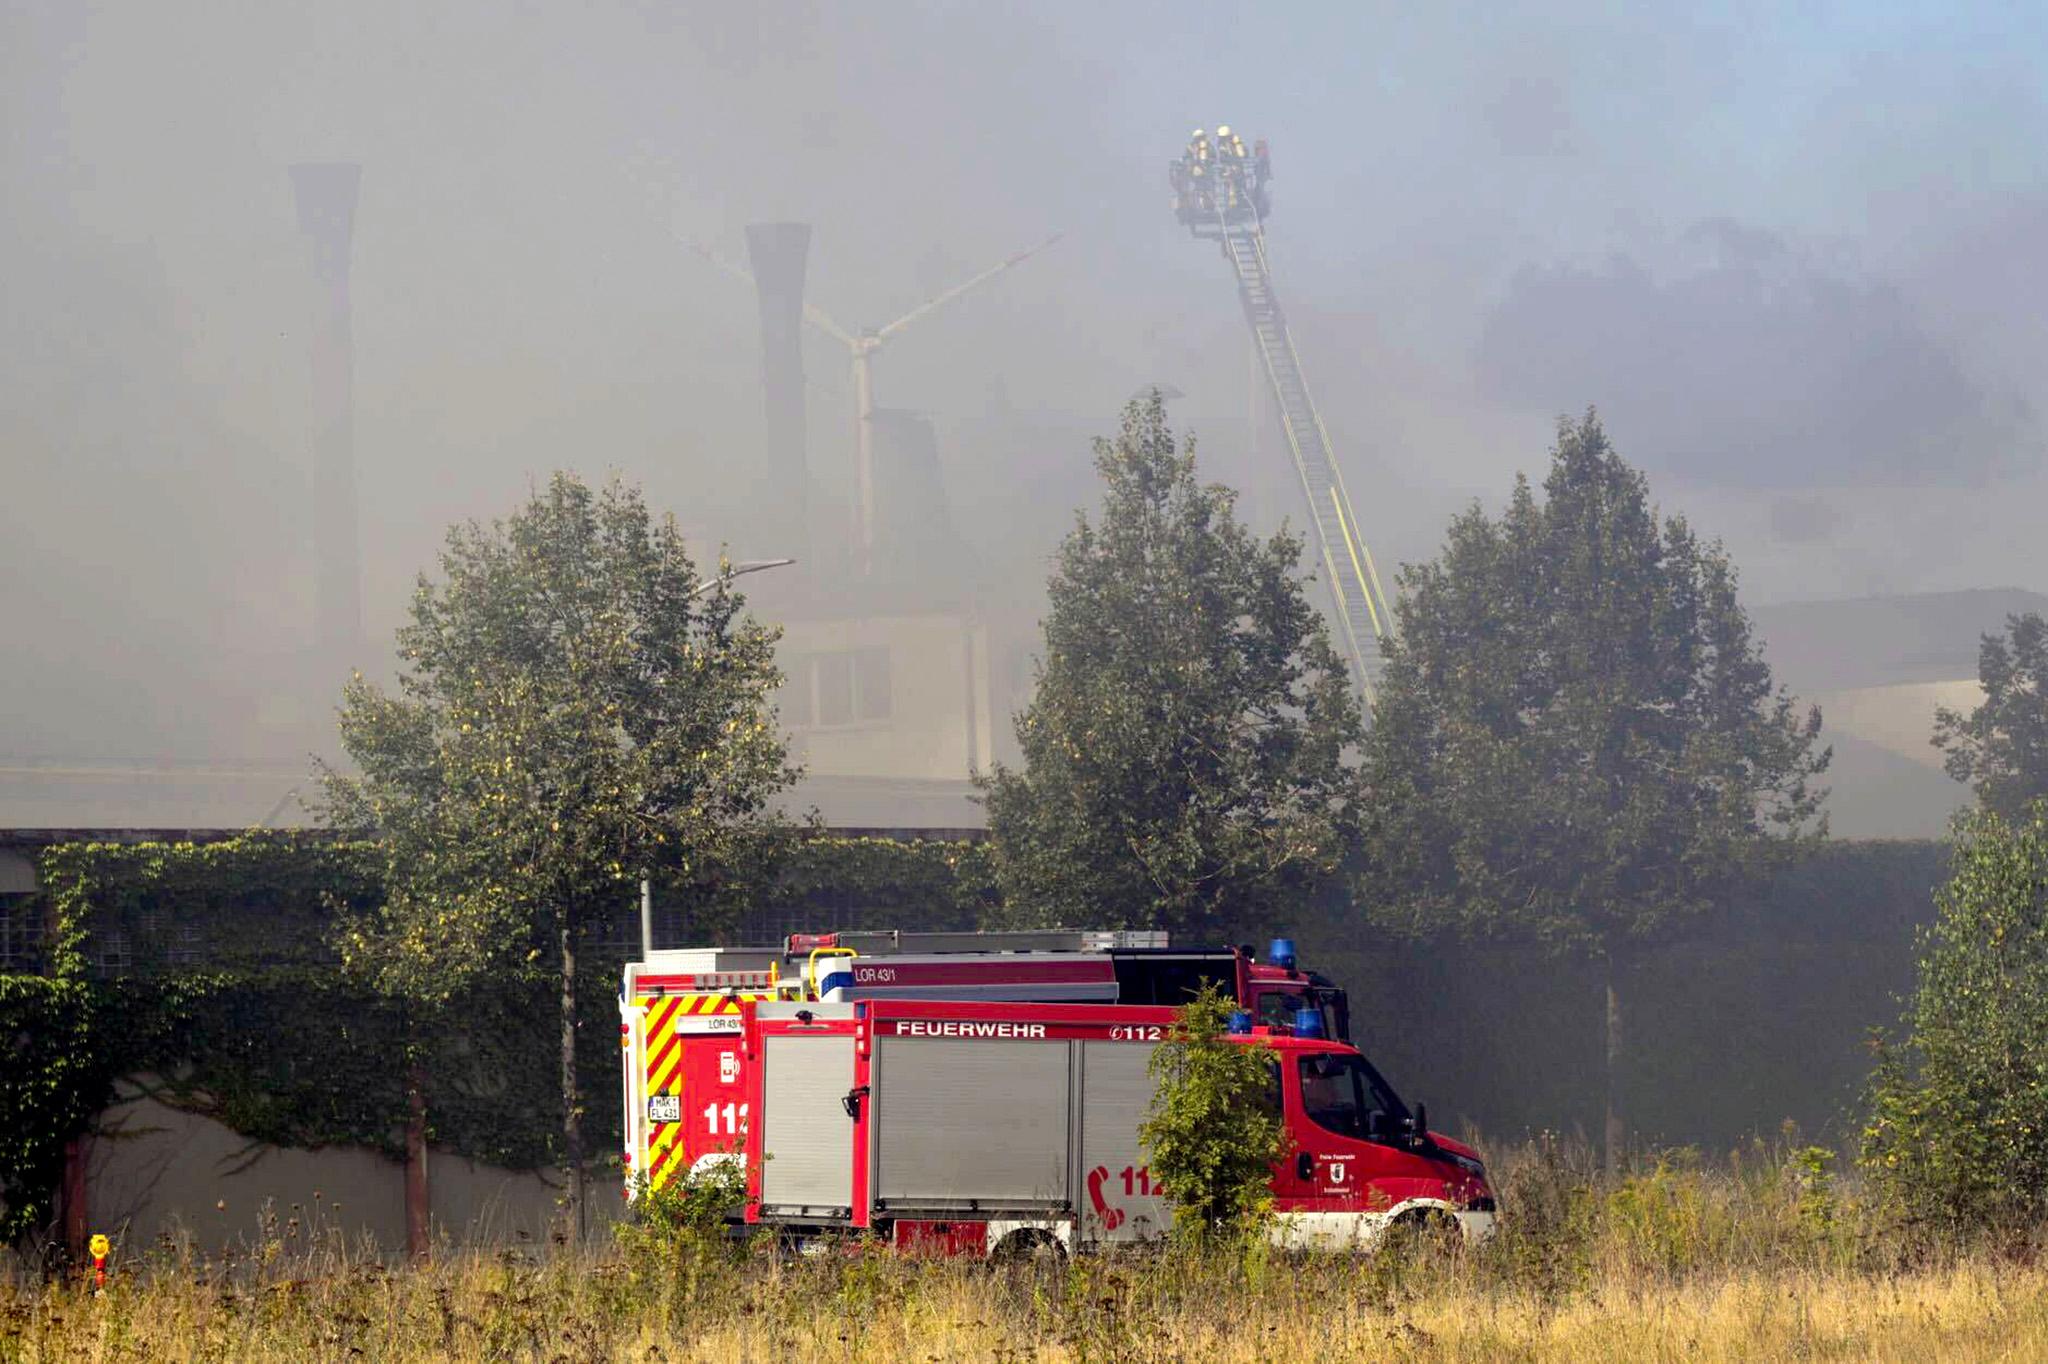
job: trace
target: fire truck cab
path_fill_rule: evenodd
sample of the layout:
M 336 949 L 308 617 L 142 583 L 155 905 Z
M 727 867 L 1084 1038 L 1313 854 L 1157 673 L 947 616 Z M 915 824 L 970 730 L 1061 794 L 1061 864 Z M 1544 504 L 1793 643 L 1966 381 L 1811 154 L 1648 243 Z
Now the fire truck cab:
M 1168 1195 L 1147 1167 L 1138 1131 L 1155 1094 L 1147 1063 L 1174 1023 L 1171 1009 L 1121 1006 L 921 1001 L 747 1004 L 741 1014 L 751 1121 L 743 1128 L 750 1185 L 746 1217 L 801 1243 L 866 1232 L 904 1248 L 987 1255 L 1053 1244 L 1069 1251 L 1160 1236 L 1170 1221 Z M 1287 1247 L 1336 1249 L 1369 1245 L 1400 1219 L 1440 1219 L 1476 1239 L 1492 1230 L 1494 1202 L 1483 1167 L 1471 1149 L 1429 1130 L 1353 1047 L 1318 1036 L 1312 1023 L 1298 1035 L 1250 1026 L 1233 1040 L 1268 1049 L 1290 1150 L 1274 1168 L 1272 1240 Z

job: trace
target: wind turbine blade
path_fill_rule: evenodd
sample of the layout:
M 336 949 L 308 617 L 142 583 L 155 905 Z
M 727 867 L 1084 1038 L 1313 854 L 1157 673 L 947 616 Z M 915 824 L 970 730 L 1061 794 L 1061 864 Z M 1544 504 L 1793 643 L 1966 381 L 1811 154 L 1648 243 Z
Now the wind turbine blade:
M 828 336 L 851 348 L 858 348 L 858 341 L 854 336 L 813 303 L 805 302 L 803 309 L 803 315 L 806 321 Z
M 750 285 L 755 283 L 754 277 L 748 269 L 721 256 L 707 245 L 672 229 L 673 235 L 696 254 L 722 271 Z
M 1012 268 L 1054 244 L 1063 236 L 1064 232 L 1056 232 L 1042 242 L 1016 253 L 972 278 L 936 296 L 876 332 L 877 341 L 889 338 L 920 318 L 994 277 Z
M 672 234 L 696 254 L 725 273 L 752 286 L 756 281 L 748 269 L 722 256 L 706 245 L 677 231 Z M 806 321 L 832 338 L 850 347 L 857 345 L 856 339 L 827 314 L 813 304 L 806 302 L 802 311 Z

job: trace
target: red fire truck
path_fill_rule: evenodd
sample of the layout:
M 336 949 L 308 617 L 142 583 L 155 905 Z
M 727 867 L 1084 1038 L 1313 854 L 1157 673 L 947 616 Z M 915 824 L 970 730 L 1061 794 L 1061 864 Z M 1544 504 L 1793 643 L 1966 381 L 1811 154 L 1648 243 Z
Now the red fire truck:
M 793 935 L 776 947 L 659 950 L 626 965 L 620 994 L 626 1186 L 658 1188 L 676 1173 L 734 1153 L 745 1114 L 743 1059 L 737 1041 L 742 1001 L 775 999 L 824 1001 L 935 999 L 1176 1005 L 1213 982 L 1263 1025 L 1288 1027 L 1305 1008 L 1319 1014 L 1324 1036 L 1348 1039 L 1350 1018 L 1343 989 L 1298 966 L 1292 941 L 1276 938 L 1262 962 L 1246 947 L 1174 948 L 1163 931 L 1053 931 L 939 933 L 859 932 Z
M 934 1001 L 752 1002 L 742 1009 L 747 1101 L 754 1118 L 742 1129 L 750 1184 L 747 1219 L 805 1244 L 866 1232 L 905 1248 L 994 1255 L 1055 1247 L 1067 1251 L 1158 1236 L 1170 1218 L 1166 1195 L 1147 1166 L 1137 1131 L 1155 1093 L 1147 1062 L 1173 1022 L 1173 1010 L 1155 1007 Z M 1272 1239 L 1287 1247 L 1367 1246 L 1400 1219 L 1449 1222 L 1476 1239 L 1493 1227 L 1494 1198 L 1475 1152 L 1427 1128 L 1353 1047 L 1318 1035 L 1311 1013 L 1298 1034 L 1249 1024 L 1238 1039 L 1271 1051 L 1290 1150 L 1274 1169 Z

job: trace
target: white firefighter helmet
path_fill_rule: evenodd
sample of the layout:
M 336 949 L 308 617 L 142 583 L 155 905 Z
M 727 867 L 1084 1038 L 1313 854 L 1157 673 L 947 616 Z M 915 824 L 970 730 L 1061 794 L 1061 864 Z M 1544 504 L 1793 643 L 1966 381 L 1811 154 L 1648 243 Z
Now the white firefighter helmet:
M 1231 134 L 1231 130 L 1228 125 L 1219 125 L 1217 132 L 1217 136 L 1219 140 L 1226 140 L 1230 138 Z
M 1205 130 L 1199 127 L 1191 131 L 1190 136 L 1190 141 L 1200 141 L 1205 135 Z

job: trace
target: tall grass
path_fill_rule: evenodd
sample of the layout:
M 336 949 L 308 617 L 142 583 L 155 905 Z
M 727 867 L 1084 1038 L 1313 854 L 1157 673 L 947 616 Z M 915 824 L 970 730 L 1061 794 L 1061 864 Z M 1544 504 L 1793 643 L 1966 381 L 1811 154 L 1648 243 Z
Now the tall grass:
M 44 1278 L 17 1264 L 0 1285 L 0 1361 L 151 1359 L 470 1360 L 1073 1360 L 1288 1359 L 1601 1360 L 1817 1358 L 2048 1359 L 2048 1276 L 2028 1244 L 1905 1244 L 1815 1150 L 1755 1148 L 1718 1162 L 1670 1152 L 1611 1183 L 1600 1180 L 1583 1150 L 1543 1141 L 1501 1155 L 1495 1168 L 1504 1214 L 1499 1236 L 1475 1249 L 1399 1244 L 1362 1256 L 1293 1257 L 1260 1247 L 1085 1257 L 1060 1267 L 1000 1271 L 969 1263 L 910 1259 L 873 1246 L 806 1260 L 729 1247 L 692 1226 L 630 1233 L 620 1247 L 491 1254 L 449 1251 L 420 1266 L 400 1267 L 320 1226 L 268 1223 L 232 1256 L 203 1257 L 176 1241 L 118 1261 L 107 1292 L 95 1297 L 76 1275 Z

